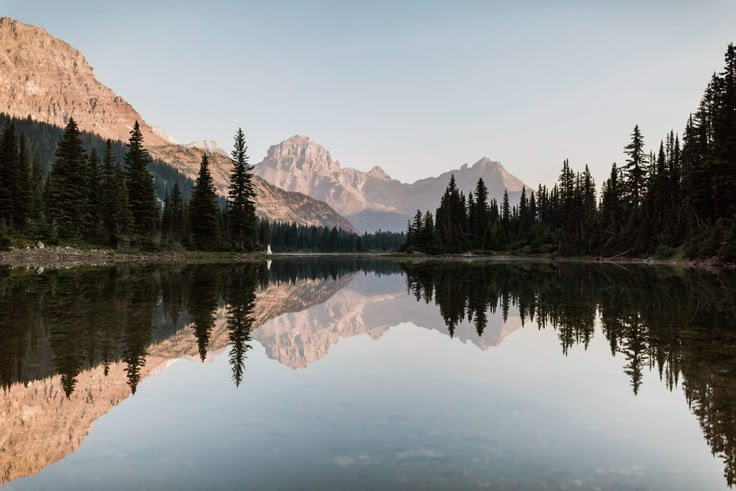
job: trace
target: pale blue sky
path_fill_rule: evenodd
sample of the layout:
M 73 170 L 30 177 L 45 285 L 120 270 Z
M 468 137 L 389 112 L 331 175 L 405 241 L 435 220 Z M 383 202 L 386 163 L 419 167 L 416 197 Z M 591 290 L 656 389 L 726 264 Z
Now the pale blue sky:
M 732 0 L 670 1 L 405 1 L 261 1 L 159 1 L 129 0 L 124 2 L 36 0 L 0 0 L 0 14 L 38 25 L 73 44 L 85 54 L 100 79 L 137 108 L 148 122 L 166 129 L 179 140 L 214 139 L 229 150 L 234 129 L 242 125 L 248 138 L 253 162 L 261 161 L 268 147 L 294 134 L 306 134 L 324 145 L 344 165 L 367 169 L 377 163 L 398 179 L 413 181 L 487 156 L 503 162 L 508 169 L 530 185 L 553 182 L 565 157 L 577 168 L 589 163 L 599 182 L 614 160 L 622 161 L 621 151 L 634 124 L 640 124 L 649 145 L 655 146 L 669 129 L 681 130 L 688 115 L 695 108 L 712 71 L 720 70 L 726 43 L 736 41 L 736 2 Z

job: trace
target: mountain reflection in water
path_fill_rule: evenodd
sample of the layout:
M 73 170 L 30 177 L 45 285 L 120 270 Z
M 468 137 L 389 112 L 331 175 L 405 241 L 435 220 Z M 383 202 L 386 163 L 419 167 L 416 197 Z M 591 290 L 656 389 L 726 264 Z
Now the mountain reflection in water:
M 360 259 L 275 260 L 268 269 L 265 264 L 162 266 L 118 266 L 106 269 L 56 271 L 42 274 L 0 269 L 0 382 L 4 389 L 0 397 L 0 484 L 28 476 L 74 452 L 89 433 L 94 422 L 137 391 L 142 381 L 180 358 L 209 362 L 225 351 L 234 389 L 248 382 L 248 356 L 255 343 L 263 346 L 268 357 L 292 369 L 305 369 L 325 357 L 341 339 L 366 334 L 377 340 L 395 326 L 407 323 L 446 335 L 448 343 L 472 344 L 485 351 L 519 329 L 554 330 L 562 356 L 574 349 L 586 350 L 596 335 L 604 337 L 612 356 L 620 357 L 634 397 L 642 390 L 645 374 L 653 372 L 670 391 L 681 389 L 711 451 L 722 461 L 726 486 L 736 483 L 736 277 L 730 275 L 663 267 L 520 262 L 400 262 Z

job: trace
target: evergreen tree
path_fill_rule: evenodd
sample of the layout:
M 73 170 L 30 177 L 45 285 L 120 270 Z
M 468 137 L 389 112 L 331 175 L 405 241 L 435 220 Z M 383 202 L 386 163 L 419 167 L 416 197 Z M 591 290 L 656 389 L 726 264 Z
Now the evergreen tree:
M 625 148 L 625 153 L 628 157 L 624 170 L 626 177 L 626 184 L 630 205 L 634 208 L 638 208 L 642 203 L 646 182 L 646 164 L 647 166 L 643 137 L 637 124 L 631 136 L 631 141 Z
M 131 226 L 133 233 L 144 236 L 152 236 L 159 220 L 159 214 L 156 195 L 154 190 L 153 175 L 146 169 L 152 159 L 143 145 L 143 138 L 138 121 L 136 121 L 131 134 L 125 158 L 127 173 L 128 204 L 131 220 Z
M 247 148 L 243 131 L 239 128 L 234 138 L 235 142 L 231 157 L 233 168 L 231 173 L 228 197 L 228 216 L 229 238 L 235 250 L 255 250 L 257 238 L 255 206 L 255 192 L 252 181 L 252 172 L 253 166 L 248 162 Z
M 209 160 L 207 154 L 203 153 L 199 173 L 196 180 L 189 211 L 192 239 L 195 246 L 201 249 L 213 249 L 217 244 L 217 218 L 218 210 L 214 185 L 209 169 Z
M 505 188 L 503 197 L 501 215 L 501 223 L 507 227 L 510 223 L 511 219 L 511 215 L 509 198 L 507 190 Z
M 63 139 L 57 146 L 55 161 L 48 179 L 48 189 L 46 195 L 46 204 L 47 216 L 57 225 L 60 237 L 80 237 L 86 228 L 87 202 L 86 157 L 76 122 L 71 117 L 65 129 Z

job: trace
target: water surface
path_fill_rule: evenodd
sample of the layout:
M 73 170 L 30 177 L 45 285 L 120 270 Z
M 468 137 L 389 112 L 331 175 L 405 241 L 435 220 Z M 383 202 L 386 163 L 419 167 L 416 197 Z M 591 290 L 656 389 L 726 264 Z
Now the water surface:
M 275 260 L 272 264 L 137 266 L 37 274 L 32 271 L 0 270 L 0 454 L 0 481 L 9 489 L 554 489 L 727 489 L 736 482 L 736 276 L 663 267 L 471 261 L 425 263 L 321 258 Z

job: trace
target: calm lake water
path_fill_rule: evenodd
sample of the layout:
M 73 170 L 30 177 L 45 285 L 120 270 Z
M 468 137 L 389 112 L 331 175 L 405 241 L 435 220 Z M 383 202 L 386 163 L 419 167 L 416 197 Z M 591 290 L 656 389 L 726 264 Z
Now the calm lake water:
M 43 273 L 0 269 L 0 482 L 8 489 L 177 489 L 651 489 L 718 490 L 736 484 L 736 274 L 687 271 L 668 267 L 504 262 L 455 262 L 405 263 L 378 260 L 302 258 L 274 260 L 271 264 L 134 266 Z

